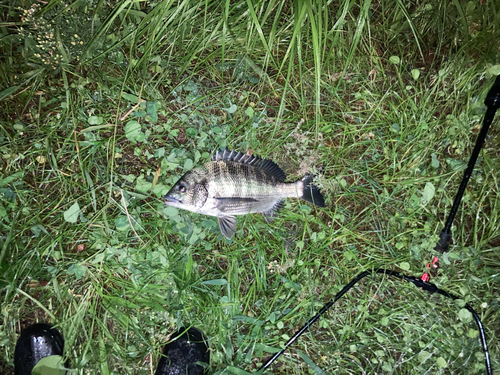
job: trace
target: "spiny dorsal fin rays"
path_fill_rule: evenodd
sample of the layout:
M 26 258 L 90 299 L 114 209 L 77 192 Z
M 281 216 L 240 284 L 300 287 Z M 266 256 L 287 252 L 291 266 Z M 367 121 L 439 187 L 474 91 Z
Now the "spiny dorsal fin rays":
M 242 164 L 252 165 L 258 168 L 268 172 L 274 176 L 278 181 L 283 182 L 286 178 L 286 176 L 279 166 L 272 161 L 267 159 L 261 159 L 260 157 L 253 155 L 249 155 L 245 153 L 232 151 L 227 148 L 223 150 L 218 150 L 212 155 L 211 160 L 214 161 L 229 161 Z
M 269 172 L 275 176 L 278 180 L 282 182 L 286 179 L 286 175 L 285 174 L 278 165 L 271 161 L 266 159 L 262 160 L 259 166 L 260 168 Z

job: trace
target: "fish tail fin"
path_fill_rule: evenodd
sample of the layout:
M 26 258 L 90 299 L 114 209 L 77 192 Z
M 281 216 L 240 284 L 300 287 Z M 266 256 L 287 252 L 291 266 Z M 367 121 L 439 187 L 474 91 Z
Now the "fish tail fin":
M 303 194 L 301 198 L 308 202 L 309 202 L 319 207 L 325 207 L 325 203 L 324 198 L 321 193 L 318 187 L 313 184 L 314 175 L 310 174 L 306 174 L 301 180 L 303 188 L 302 193 Z

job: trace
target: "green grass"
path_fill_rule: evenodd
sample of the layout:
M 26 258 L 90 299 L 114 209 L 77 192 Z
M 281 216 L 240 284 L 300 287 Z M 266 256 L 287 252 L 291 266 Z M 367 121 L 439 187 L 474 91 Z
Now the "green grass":
M 210 373 L 253 372 L 348 282 L 360 272 L 382 266 L 420 276 L 433 255 L 440 256 L 441 270 L 431 281 L 462 299 L 454 303 L 407 285 L 378 275 L 361 281 L 274 364 L 272 372 L 285 374 L 432 373 L 484 373 L 484 358 L 473 320 L 458 316 L 464 300 L 477 310 L 485 327 L 494 369 L 499 369 L 500 302 L 499 289 L 500 251 L 499 121 L 494 121 L 453 226 L 453 244 L 449 253 L 438 255 L 433 249 L 453 201 L 485 111 L 483 100 L 500 67 L 500 7 L 494 2 L 401 2 L 251 1 L 163 1 L 146 3 L 127 0 L 108 3 L 54 1 L 34 7 L 29 2 L 2 2 L 0 84 L 0 257 L 1 263 L 0 372 L 12 373 L 14 346 L 21 329 L 39 320 L 55 324 L 64 333 L 66 355 L 76 373 L 153 374 L 163 346 L 181 325 L 195 325 L 208 335 L 211 353 Z M 214 218 L 166 209 L 160 198 L 185 171 L 208 160 L 211 150 L 226 146 L 243 151 L 249 149 L 280 164 L 291 181 L 313 171 L 328 203 L 322 210 L 292 199 L 270 225 L 257 215 L 241 216 L 235 237 L 229 243 L 220 234 Z

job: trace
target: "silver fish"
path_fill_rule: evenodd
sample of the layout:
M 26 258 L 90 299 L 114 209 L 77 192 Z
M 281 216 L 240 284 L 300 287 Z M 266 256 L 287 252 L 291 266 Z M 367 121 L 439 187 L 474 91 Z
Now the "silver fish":
M 271 221 L 278 211 L 284 204 L 284 198 L 300 198 L 321 207 L 325 206 L 324 199 L 320 192 L 318 187 L 312 184 L 313 176 L 309 175 L 293 183 L 285 183 L 286 175 L 274 162 L 251 155 L 226 149 L 219 150 L 213 154 L 209 163 L 204 164 L 202 168 L 196 168 L 184 174 L 163 198 L 166 204 L 175 207 L 206 215 L 217 217 L 221 232 L 226 238 L 230 239 L 236 230 L 237 216 L 252 213 L 260 213 L 264 215 L 267 221 Z

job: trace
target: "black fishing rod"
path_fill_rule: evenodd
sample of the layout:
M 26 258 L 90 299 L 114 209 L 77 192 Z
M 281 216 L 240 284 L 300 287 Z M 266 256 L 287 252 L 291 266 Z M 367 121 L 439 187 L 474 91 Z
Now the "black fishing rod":
M 487 110 L 483 121 L 483 125 L 477 140 L 462 181 L 460 185 L 451 210 L 445 225 L 439 236 L 440 238 L 434 250 L 443 252 L 447 251 L 451 240 L 451 227 L 455 216 L 478 157 L 480 151 L 485 141 L 487 133 L 495 115 L 497 109 L 500 108 L 500 74 L 486 96 L 485 103 Z M 430 276 L 426 273 L 419 278 L 412 276 L 405 276 L 395 271 L 384 269 L 378 269 L 371 271 L 365 271 L 359 274 L 352 280 L 312 318 L 297 332 L 288 340 L 283 349 L 274 355 L 257 371 L 261 373 L 267 369 L 313 324 L 348 291 L 363 278 L 374 273 L 381 274 L 385 274 L 412 283 L 416 286 L 432 294 L 437 293 L 453 300 L 460 298 L 439 288 L 434 284 L 428 282 Z M 485 357 L 486 373 L 489 375 L 493 374 L 485 333 L 481 320 L 475 310 L 470 305 L 465 304 L 464 308 L 468 310 L 472 315 L 478 327 L 481 343 Z M 431 273 L 439 267 L 439 260 L 435 257 L 428 265 Z
M 432 294 L 437 293 L 453 300 L 461 298 L 439 288 L 434 284 L 422 280 L 413 276 L 406 276 L 392 270 L 382 269 L 377 269 L 373 271 L 364 271 L 358 275 L 350 282 L 331 300 L 312 318 L 285 344 L 284 348 L 268 360 L 258 371 L 262 372 L 269 368 L 279 356 L 280 356 L 313 324 L 339 299 L 363 278 L 374 273 L 379 274 L 384 274 L 398 278 L 405 281 L 413 283 L 416 286 Z M 472 315 L 478 327 L 481 343 L 485 356 L 486 370 L 488 375 L 493 375 L 489 353 L 487 345 L 486 337 L 482 323 L 476 311 L 469 305 L 465 303 L 464 308 L 468 310 Z
M 496 79 L 492 87 L 486 96 L 485 103 L 487 110 L 483 120 L 483 124 L 467 166 L 464 175 L 445 225 L 439 236 L 439 240 L 434 249 L 443 253 L 447 251 L 451 241 L 451 227 L 466 188 L 468 182 L 472 174 L 473 170 L 481 149 L 485 141 L 487 133 L 497 110 L 500 106 L 500 74 Z

